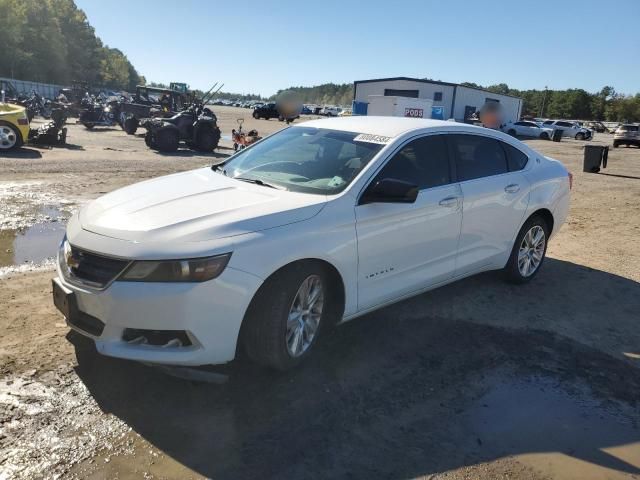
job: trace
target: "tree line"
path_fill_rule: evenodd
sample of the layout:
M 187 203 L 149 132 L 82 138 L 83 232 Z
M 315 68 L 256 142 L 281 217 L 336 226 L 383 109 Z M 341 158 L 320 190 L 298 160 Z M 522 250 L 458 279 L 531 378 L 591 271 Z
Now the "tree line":
M 145 82 L 121 50 L 107 47 L 96 35 L 84 12 L 76 6 L 73 0 L 0 0 L 0 76 L 32 81 L 67 85 L 74 81 L 86 82 L 90 85 L 113 89 L 135 90 L 136 84 Z
M 613 86 L 605 86 L 599 92 L 591 93 L 581 89 L 553 90 L 523 90 L 513 89 L 503 83 L 486 87 L 473 83 L 466 82 L 461 85 L 484 89 L 495 93 L 513 95 L 523 99 L 523 106 L 522 115 L 533 117 L 607 121 L 618 122 L 640 122 L 640 94 L 628 95 L 617 93 Z
M 613 87 L 605 86 L 599 92 L 591 93 L 581 89 L 553 90 L 522 90 L 514 89 L 503 83 L 486 87 L 470 82 L 465 82 L 461 85 L 484 89 L 491 92 L 516 96 L 523 99 L 522 116 L 553 118 L 630 122 L 640 122 L 640 94 L 628 95 L 617 93 Z M 286 89 L 296 92 L 304 103 L 341 105 L 346 106 L 351 104 L 353 97 L 353 84 L 338 84 L 328 83 L 312 87 L 293 87 Z M 284 91 L 280 90 L 273 98 Z

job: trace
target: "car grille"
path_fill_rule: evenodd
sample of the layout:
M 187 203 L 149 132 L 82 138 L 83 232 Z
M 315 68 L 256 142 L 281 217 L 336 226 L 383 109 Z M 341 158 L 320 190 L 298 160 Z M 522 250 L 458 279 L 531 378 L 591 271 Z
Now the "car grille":
M 112 258 L 96 254 L 71 246 L 71 254 L 70 258 L 65 259 L 66 267 L 66 273 L 70 280 L 77 280 L 82 283 L 97 288 L 103 288 L 115 279 L 126 267 L 130 261 Z

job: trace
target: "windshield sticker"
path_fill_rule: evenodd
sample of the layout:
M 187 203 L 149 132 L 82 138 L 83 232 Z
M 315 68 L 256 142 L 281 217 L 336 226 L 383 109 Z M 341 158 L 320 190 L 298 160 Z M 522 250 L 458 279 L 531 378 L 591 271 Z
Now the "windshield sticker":
M 369 134 L 358 134 L 354 139 L 355 142 L 363 142 L 381 144 L 385 144 L 390 143 L 391 137 Z

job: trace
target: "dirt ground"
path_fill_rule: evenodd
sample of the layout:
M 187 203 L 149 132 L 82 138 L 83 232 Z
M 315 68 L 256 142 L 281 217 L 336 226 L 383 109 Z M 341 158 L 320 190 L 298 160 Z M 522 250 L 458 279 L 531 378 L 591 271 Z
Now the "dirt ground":
M 591 479 L 640 478 L 640 249 L 640 148 L 611 149 L 608 168 L 600 174 L 582 173 L 583 141 L 526 141 L 540 152 L 561 160 L 575 175 L 569 220 L 551 240 L 546 263 L 536 280 L 525 286 L 506 285 L 498 273 L 482 274 L 380 310 L 327 332 L 310 361 L 291 373 L 274 373 L 240 361 L 228 367 L 229 380 L 224 384 L 199 383 L 167 375 L 155 368 L 99 356 L 90 341 L 70 332 L 51 303 L 52 258 L 69 214 L 88 200 L 119 187 L 151 177 L 217 163 L 231 154 L 230 132 L 239 116 L 263 135 L 284 127 L 279 121 L 253 120 L 245 108 L 215 107 L 224 134 L 220 149 L 210 156 L 184 151 L 168 156 L 148 150 L 140 136 L 128 136 L 118 128 L 89 130 L 70 124 L 67 148 L 27 148 L 0 158 L 0 479 L 63 478 L 100 479 L 264 478 Z M 611 135 L 598 133 L 593 143 L 611 144 Z

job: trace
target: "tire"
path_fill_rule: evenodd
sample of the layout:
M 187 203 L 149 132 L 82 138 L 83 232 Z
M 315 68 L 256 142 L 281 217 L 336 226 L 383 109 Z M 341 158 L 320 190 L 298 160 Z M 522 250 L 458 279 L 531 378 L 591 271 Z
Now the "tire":
M 65 127 L 61 129 L 61 130 L 59 142 L 60 142 L 60 145 L 66 145 L 67 132 L 68 132 L 67 128 Z
M 258 119 L 260 118 L 257 112 L 254 111 L 252 115 L 254 119 Z
M 124 121 L 123 126 L 124 131 L 129 135 L 133 135 L 136 133 L 138 126 L 138 120 L 134 117 L 129 117 Z
M 84 125 L 86 129 L 91 130 L 94 128 L 94 124 L 90 123 L 85 123 L 82 125 Z
M 619 142 L 615 141 L 613 143 L 613 148 L 618 148 L 619 146 Z
M 169 153 L 174 152 L 178 149 L 179 143 L 179 138 L 178 133 L 175 129 L 171 128 L 161 128 L 156 132 L 155 137 L 155 146 L 159 151 Z
M 540 139 L 547 140 L 551 139 L 550 138 L 548 133 L 546 132 L 542 132 L 540 135 Z
M 282 122 L 285 120 L 283 116 L 279 116 L 278 119 L 281 123 Z
M 259 364 L 280 370 L 287 370 L 299 364 L 311 353 L 319 335 L 335 314 L 336 295 L 331 293 L 328 273 L 322 265 L 314 262 L 299 262 L 284 268 L 272 275 L 257 292 L 248 309 L 243 323 L 241 338 L 244 349 L 250 359 Z M 294 355 L 291 349 L 295 347 L 295 331 L 307 332 L 307 330 L 294 327 L 301 325 L 294 321 L 291 330 L 287 330 L 288 318 L 298 299 L 301 287 L 308 281 L 312 281 L 321 286 L 323 297 L 317 301 L 321 303 L 319 320 L 311 339 L 302 335 L 298 338 L 304 348 L 305 338 L 310 341 L 303 350 Z
M 516 131 L 513 129 L 511 129 L 506 132 L 510 135 L 515 137 L 516 135 Z
M 153 136 L 151 132 L 149 131 L 147 131 L 144 138 L 145 142 L 146 145 L 151 148 L 155 148 L 155 145 L 153 140 Z
M 575 137 L 576 140 L 585 140 L 585 134 L 583 133 L 577 133 Z
M 219 129 L 208 128 L 206 127 L 201 127 L 196 137 L 195 147 L 198 151 L 207 152 L 213 152 L 218 145 L 220 137 Z
M 524 224 L 517 236 L 509 259 L 504 269 L 505 277 L 510 283 L 521 284 L 526 283 L 533 279 L 539 272 L 544 262 L 548 243 L 549 233 L 549 228 L 545 220 L 540 216 L 534 215 Z M 533 252 L 525 250 L 527 254 L 522 256 L 523 260 L 523 265 L 519 266 L 519 258 L 521 255 L 521 247 L 525 249 L 527 244 L 531 244 L 529 236 L 525 244 L 525 237 L 531 232 L 535 232 L 536 237 L 541 230 L 543 233 L 543 245 L 536 243 L 537 248 L 533 248 Z M 530 264 L 526 261 L 525 257 L 532 263 L 537 257 L 535 252 L 542 253 L 533 271 L 527 271 Z
M 21 134 L 19 130 L 13 125 L 9 123 L 5 122 L 0 122 L 0 152 L 20 148 L 23 144 L 23 139 Z

